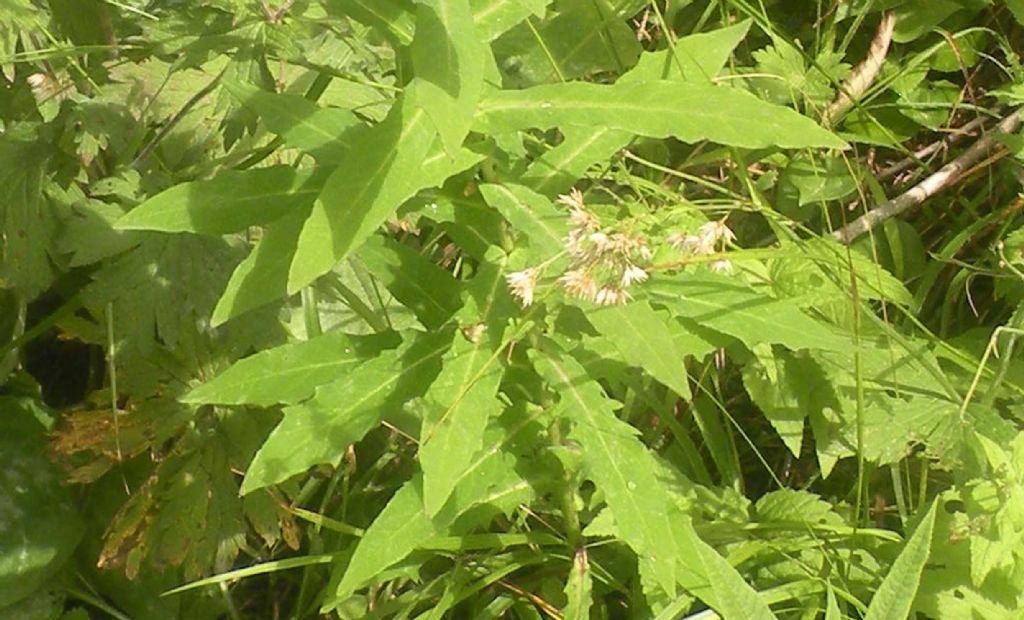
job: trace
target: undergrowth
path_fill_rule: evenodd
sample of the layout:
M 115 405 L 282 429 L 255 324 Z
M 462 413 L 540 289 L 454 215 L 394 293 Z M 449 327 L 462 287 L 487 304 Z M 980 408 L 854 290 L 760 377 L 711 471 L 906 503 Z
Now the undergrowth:
M 1014 347 L 1024 328 L 1024 227 L 1018 106 L 1024 101 L 1020 0 L 803 2 L 727 0 L 295 0 L 279 5 L 231 0 L 8 0 L 0 6 L 0 412 L 0 614 L 5 618 L 660 618 L 1018 618 L 1024 609 L 1024 369 Z

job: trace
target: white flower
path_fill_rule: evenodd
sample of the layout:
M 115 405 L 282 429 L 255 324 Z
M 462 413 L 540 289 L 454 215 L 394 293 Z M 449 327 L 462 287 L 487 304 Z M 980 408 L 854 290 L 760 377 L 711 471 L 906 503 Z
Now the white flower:
M 725 225 L 724 221 L 720 220 L 718 221 L 708 222 L 699 227 L 697 233 L 702 243 L 708 246 L 714 246 L 721 240 L 729 242 L 735 239 L 734 233 Z
M 558 202 L 567 205 L 572 210 L 586 211 L 582 193 L 576 188 L 572 188 L 569 194 L 563 194 L 558 196 Z
M 593 300 L 597 292 L 597 287 L 596 283 L 588 272 L 584 269 L 575 269 L 566 272 L 562 275 L 559 281 L 568 293 L 577 297 Z
M 507 283 L 513 295 L 520 299 L 523 306 L 527 307 L 532 304 L 534 291 L 536 285 L 537 271 L 535 268 L 529 268 L 524 270 L 511 273 L 506 276 Z
M 648 279 L 648 273 L 643 269 L 633 264 L 628 264 L 624 270 L 621 279 L 621 285 L 625 288 L 636 282 L 642 282 Z
M 720 259 L 710 262 L 708 266 L 710 270 L 719 273 L 726 273 L 724 274 L 732 273 L 732 262 L 726 259 Z
M 617 305 L 624 304 L 629 298 L 629 294 L 623 290 L 619 288 L 611 286 L 606 286 L 598 290 L 593 300 L 599 305 Z

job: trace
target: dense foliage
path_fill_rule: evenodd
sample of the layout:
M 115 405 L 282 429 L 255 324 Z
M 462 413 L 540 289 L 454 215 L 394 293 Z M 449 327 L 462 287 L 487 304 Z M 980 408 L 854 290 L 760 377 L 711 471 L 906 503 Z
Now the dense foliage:
M 0 17 L 0 616 L 6 618 L 683 618 L 1018 618 L 1024 609 L 1024 367 L 1013 347 L 1024 326 L 1024 233 L 1019 106 L 1024 102 L 1022 0 L 296 0 L 277 5 L 238 0 L 2 0 Z

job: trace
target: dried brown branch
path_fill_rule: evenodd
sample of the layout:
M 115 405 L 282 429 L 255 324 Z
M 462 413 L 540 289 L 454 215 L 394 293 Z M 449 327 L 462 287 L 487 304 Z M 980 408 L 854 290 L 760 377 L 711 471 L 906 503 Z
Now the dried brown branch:
M 865 58 L 853 71 L 850 76 L 841 86 L 840 91 L 837 97 L 824 112 L 821 119 L 822 124 L 827 127 L 832 126 L 835 120 L 847 112 L 856 100 L 862 96 L 876 79 L 884 62 L 891 42 L 895 24 L 895 13 L 887 10 L 882 16 L 878 29 Z
M 999 136 L 1014 132 L 1020 127 L 1023 108 L 1019 108 L 1000 122 L 988 133 L 958 157 L 906 192 L 876 207 L 832 234 L 839 242 L 848 243 L 890 218 L 903 213 L 920 204 L 925 200 L 969 175 L 965 173 L 984 160 L 987 165 L 999 160 L 1001 154 L 996 153 L 1001 147 L 998 141 Z

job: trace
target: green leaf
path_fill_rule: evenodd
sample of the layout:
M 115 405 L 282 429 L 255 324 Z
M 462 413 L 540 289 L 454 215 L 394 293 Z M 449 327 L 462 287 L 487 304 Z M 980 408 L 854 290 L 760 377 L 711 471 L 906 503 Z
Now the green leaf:
M 629 144 L 633 136 L 630 132 L 616 129 L 572 126 L 567 126 L 562 129 L 563 141 L 531 162 L 520 181 L 539 193 L 550 196 L 566 191 L 596 163 L 605 161 Z
M 259 114 L 269 130 L 281 136 L 285 144 L 311 154 L 321 165 L 337 163 L 348 148 L 343 136 L 347 130 L 361 125 L 359 118 L 350 111 L 337 108 L 323 108 L 303 96 L 280 93 L 271 93 L 249 84 L 227 81 L 224 86 L 242 105 Z
M 563 617 L 567 620 L 588 620 L 590 616 L 590 610 L 593 604 L 592 579 L 586 548 L 581 548 L 576 551 L 564 591 L 568 600 L 563 612 Z
M 694 34 L 680 38 L 670 49 L 642 53 L 635 67 L 621 77 L 619 81 L 639 82 L 644 81 L 668 79 L 707 84 L 722 70 L 736 46 L 746 37 L 752 22 L 748 19 L 736 24 L 710 32 Z
M 200 385 L 179 399 L 182 403 L 268 406 L 280 403 L 293 404 L 310 397 L 318 387 L 344 375 L 368 359 L 378 355 L 385 349 L 396 346 L 399 341 L 394 333 L 369 336 L 354 336 L 339 332 L 331 332 L 307 341 L 288 344 L 265 350 L 241 360 L 209 381 Z
M 656 312 L 647 302 L 640 301 L 624 305 L 607 307 L 588 313 L 587 318 L 602 335 L 610 339 L 621 353 L 624 361 L 640 368 L 687 400 L 691 399 L 686 369 L 683 363 L 684 352 L 676 349 L 673 342 L 672 327 L 680 329 L 679 325 L 671 322 L 661 313 Z
M 447 322 L 460 304 L 459 296 L 460 284 L 445 270 L 432 263 L 410 246 L 405 245 L 379 235 L 370 237 L 360 249 L 358 256 L 369 272 L 382 281 L 387 288 L 402 304 L 411 309 L 427 328 L 436 328 Z
M 52 278 L 52 271 L 49 256 L 57 222 L 50 206 L 43 196 L 43 174 L 47 166 L 48 153 L 38 143 L 17 139 L 12 135 L 0 135 L 0 187 L 3 187 L 4 197 L 0 203 L 0 286 L 17 289 L 26 299 L 32 299 L 47 288 Z
M 415 6 L 412 0 L 394 0 L 387 2 L 380 2 L 376 0 L 337 0 L 326 4 L 325 7 L 329 13 L 346 15 L 370 27 L 376 32 L 382 33 L 401 46 L 409 45 L 412 41 L 415 28 Z
M 790 109 L 763 102 L 747 92 L 730 88 L 690 83 L 657 80 L 637 83 L 623 82 L 607 85 L 580 82 L 543 85 L 516 91 L 502 90 L 485 95 L 479 106 L 477 130 L 499 133 L 531 128 L 549 129 L 569 125 L 588 125 L 622 130 L 645 136 L 663 138 L 671 136 L 686 142 L 708 140 L 726 145 L 753 148 L 776 146 L 788 148 L 824 147 L 829 148 L 847 148 L 846 143 L 811 120 Z
M 355 590 L 387 568 L 403 559 L 432 536 L 446 534 L 446 528 L 436 525 L 426 514 L 423 507 L 422 479 L 418 475 L 399 489 L 365 532 L 350 560 L 344 574 L 335 591 L 335 600 L 342 601 L 349 597 Z
M 286 166 L 239 171 L 230 170 L 221 173 L 212 179 L 179 184 L 154 196 L 136 207 L 117 221 L 115 228 L 121 230 L 154 230 L 166 232 L 189 232 L 217 235 L 239 231 L 251 226 L 270 223 L 311 203 L 320 192 L 323 184 L 323 175 Z
M 566 236 L 569 231 L 567 213 L 560 210 L 545 197 L 524 186 L 511 184 L 484 184 L 479 186 L 479 190 L 488 204 L 494 208 L 525 237 L 531 250 L 526 260 L 532 264 L 542 262 L 563 251 Z
M 531 14 L 538 17 L 542 17 L 547 6 L 552 0 L 472 0 L 473 16 L 478 35 L 485 41 L 490 42 L 513 27 Z
M 920 585 L 922 572 L 931 550 L 931 543 L 935 522 L 937 501 L 933 501 L 928 510 L 883 580 L 869 605 L 865 620 L 896 620 L 908 618 L 911 612 L 916 594 Z
M 511 424 L 492 424 L 485 436 L 485 446 L 463 470 L 453 484 L 454 490 L 444 510 L 433 519 L 427 516 L 423 502 L 423 481 L 419 473 L 402 487 L 367 530 L 358 545 L 335 592 L 334 601 L 339 602 L 348 598 L 352 592 L 416 550 L 427 547 L 432 536 L 448 534 L 448 526 L 474 506 L 484 503 L 499 506 L 503 504 L 517 505 L 530 499 L 532 494 L 528 484 L 515 472 L 515 460 L 509 452 L 510 446 L 521 439 L 544 411 L 536 407 L 530 416 L 518 410 Z
M 1024 0 L 1005 0 L 1005 4 L 1019 24 L 1024 24 Z
M 417 101 L 415 93 L 418 82 L 414 80 L 383 122 L 353 137 L 351 149 L 328 179 L 303 228 L 289 274 L 288 291 L 292 294 L 326 272 L 356 249 L 408 199 L 421 189 L 437 186 L 450 176 L 475 164 L 482 156 L 463 148 L 454 162 L 444 151 L 435 128 Z
M 417 4 L 416 30 L 411 49 L 414 74 L 423 81 L 419 84 L 418 101 L 436 126 L 445 149 L 452 159 L 456 158 L 460 147 L 472 124 L 473 114 L 483 89 L 485 58 L 491 51 L 477 37 L 468 0 L 423 0 Z
M 649 564 L 659 584 L 671 597 L 676 589 L 676 563 L 680 556 L 672 518 L 673 510 L 672 500 L 656 474 L 659 468 L 654 456 L 639 439 L 637 430 L 616 417 L 614 410 L 618 404 L 606 397 L 600 385 L 588 377 L 585 370 L 573 359 L 558 353 L 538 353 L 531 356 L 538 370 L 560 397 L 556 414 L 572 422 L 571 438 L 578 443 L 584 472 L 603 493 L 609 509 L 614 518 L 620 538 L 630 546 L 643 563 Z
M 640 44 L 626 20 L 616 15 L 604 1 L 596 2 L 563 2 L 556 5 L 559 11 L 536 23 L 524 23 L 511 30 L 493 43 L 494 52 L 504 69 L 505 82 L 516 87 L 581 78 L 603 72 L 622 73 L 634 63 L 641 50 Z
M 3 416 L 4 431 L 0 438 L 0 530 L 3 534 L 0 538 L 0 608 L 15 602 L 31 593 L 49 579 L 73 552 L 82 534 L 82 524 L 68 487 L 61 483 L 62 473 L 48 457 L 46 431 L 36 418 L 46 415 L 31 401 L 4 396 L 0 400 L 0 410 Z
M 550 196 L 565 191 L 593 165 L 605 161 L 629 143 L 633 135 L 627 131 L 602 127 L 567 126 L 562 129 L 563 141 L 533 161 L 521 178 L 521 182 L 538 192 Z M 681 38 L 675 44 L 675 56 L 669 50 L 642 53 L 635 66 L 619 78 L 619 83 L 638 82 L 672 78 L 705 83 L 711 82 L 707 76 L 715 76 L 721 71 L 735 46 L 745 37 L 750 25 L 748 20 L 738 24 L 708 33 L 701 33 Z
M 724 618 L 738 618 L 754 620 L 777 620 L 765 602 L 728 561 L 720 555 L 709 545 L 700 539 L 692 524 L 688 518 L 684 518 L 680 527 L 685 543 L 689 547 L 680 558 L 686 569 L 699 571 L 706 581 L 707 589 L 701 589 L 695 592 Z
M 667 307 L 674 315 L 687 318 L 720 332 L 737 338 L 749 347 L 762 343 L 781 344 L 793 349 L 809 348 L 843 351 L 849 344 L 824 324 L 803 313 L 797 304 L 787 299 L 775 299 L 753 289 L 737 279 L 709 272 L 682 273 L 672 278 L 653 276 L 646 286 L 652 300 Z
M 419 452 L 420 465 L 424 473 L 424 503 L 427 513 L 433 517 L 441 510 L 460 476 L 481 448 L 488 420 L 499 413 L 502 408 L 496 397 L 503 370 L 502 362 L 504 325 L 513 307 L 499 265 L 485 261 L 467 292 L 466 306 L 458 316 L 463 329 L 443 359 L 443 369 L 426 394 Z
M 267 226 L 256 246 L 250 253 L 234 270 L 212 314 L 211 324 L 216 327 L 239 315 L 273 301 L 287 297 L 287 282 L 289 266 L 296 251 L 299 236 L 309 212 L 308 207 L 295 211 Z
M 375 358 L 358 366 L 334 381 L 317 388 L 315 396 L 304 404 L 284 408 L 284 417 L 257 453 L 247 471 L 240 492 L 244 494 L 284 480 L 317 464 L 337 462 L 349 445 L 359 440 L 388 413 L 398 413 L 405 402 L 422 394 L 439 371 L 440 358 L 449 347 L 452 336 L 450 331 L 413 338 L 398 349 L 384 352 Z

